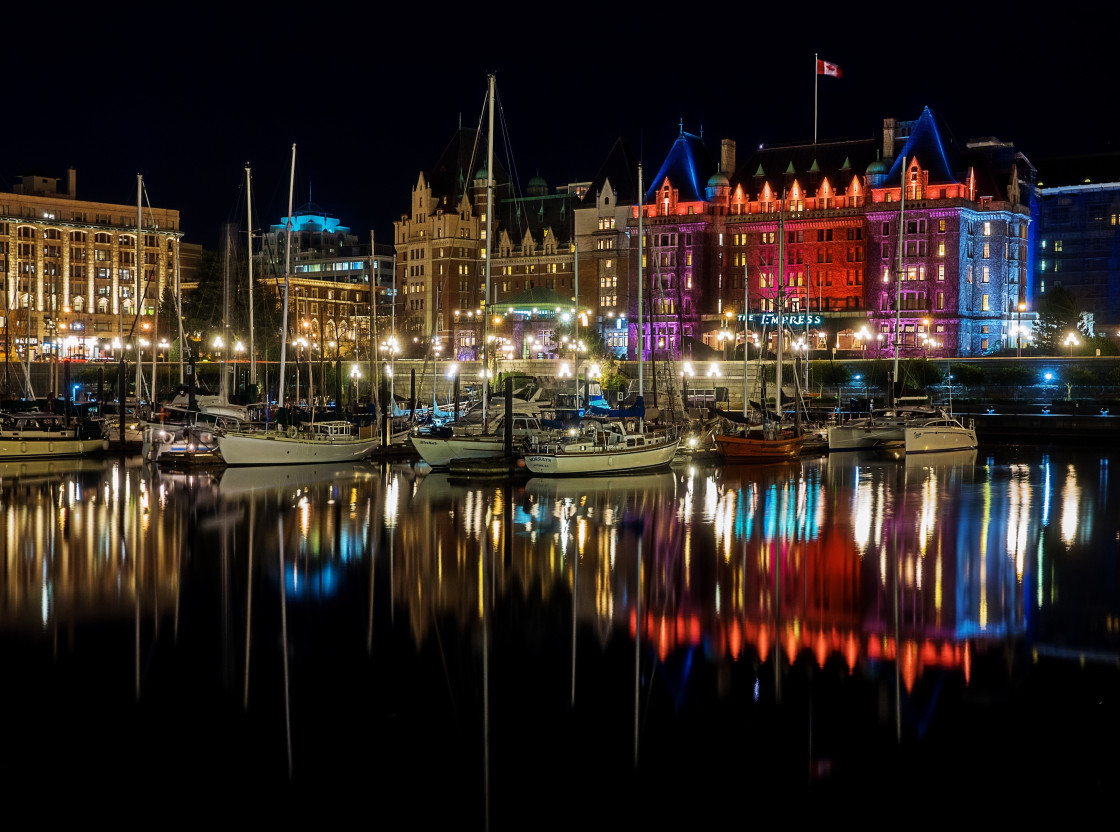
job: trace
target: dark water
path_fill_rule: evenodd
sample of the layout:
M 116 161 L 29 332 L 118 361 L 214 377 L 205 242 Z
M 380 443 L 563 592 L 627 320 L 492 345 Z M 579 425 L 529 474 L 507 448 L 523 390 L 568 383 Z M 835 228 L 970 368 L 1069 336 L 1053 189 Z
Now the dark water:
M 1110 483 L 1111 453 L 1009 448 L 901 461 L 846 453 L 776 466 L 694 466 L 638 478 L 459 483 L 410 465 L 305 466 L 186 475 L 115 460 L 2 468 L 4 542 L 0 589 L 0 653 L 3 663 L 0 789 L 27 805 L 163 821 L 234 805 L 258 820 L 307 815 L 331 823 L 356 815 L 377 826 L 453 824 L 458 828 L 642 827 L 851 818 L 896 808 L 912 821 L 987 811 L 1031 817 L 1036 805 L 1085 808 L 1104 804 L 1117 787 L 1120 728 L 1120 485 Z

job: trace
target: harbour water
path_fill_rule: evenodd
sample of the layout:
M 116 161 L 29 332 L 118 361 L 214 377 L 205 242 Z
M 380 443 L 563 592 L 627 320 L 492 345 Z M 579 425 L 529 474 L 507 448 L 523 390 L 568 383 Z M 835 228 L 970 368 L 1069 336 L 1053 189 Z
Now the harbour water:
M 471 830 L 578 824 L 585 828 L 842 817 L 898 807 L 914 818 L 953 817 L 978 800 L 992 812 L 1030 815 L 1034 801 L 1084 810 L 1109 800 L 1120 771 L 1120 484 L 1110 481 L 1111 452 L 1008 446 L 899 460 L 849 452 L 766 466 L 681 465 L 666 473 L 633 477 L 458 482 L 409 462 L 169 473 L 131 459 L 15 464 L 0 471 L 4 550 L 0 584 L 3 740 L 0 780 L 6 793 L 62 809 L 192 813 L 218 804 L 285 819 L 304 811 L 325 820 L 344 810 L 391 825 L 444 823 Z

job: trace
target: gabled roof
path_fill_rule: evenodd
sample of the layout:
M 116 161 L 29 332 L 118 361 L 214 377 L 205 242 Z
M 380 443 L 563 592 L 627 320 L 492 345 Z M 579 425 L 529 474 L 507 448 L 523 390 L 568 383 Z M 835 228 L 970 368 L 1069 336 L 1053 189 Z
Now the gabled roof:
M 942 130 L 938 124 L 938 120 L 927 105 L 923 111 L 904 146 L 897 156 L 883 185 L 891 187 L 898 185 L 901 180 L 902 159 L 906 159 L 907 163 L 916 158 L 922 169 L 929 173 L 929 185 L 954 183 L 960 181 L 960 177 L 954 175 L 949 156 L 958 156 L 951 140 L 951 134 L 944 130 L 948 143 L 942 138 Z
M 678 202 L 691 202 L 706 201 L 705 188 L 710 177 L 717 170 L 717 166 L 705 147 L 701 138 L 682 130 L 657 174 L 648 181 L 644 198 L 647 203 L 655 199 L 657 190 L 667 177 L 673 188 L 678 190 Z
M 779 196 L 789 176 L 796 178 L 804 188 L 810 189 L 826 177 L 834 187 L 845 188 L 854 176 L 862 177 L 867 168 L 876 158 L 876 142 L 871 139 L 765 147 L 757 150 L 744 160 L 731 179 L 732 192 L 741 184 L 743 192 L 756 199 L 760 188 L 756 177 L 768 182 Z
M 594 206 L 604 183 L 608 180 L 617 194 L 618 203 L 624 205 L 635 205 L 637 201 L 637 159 L 625 138 L 618 137 L 607 157 L 593 179 L 581 204 L 583 206 Z
M 485 134 L 473 128 L 460 128 L 456 132 L 433 167 L 426 175 L 427 181 L 432 190 L 432 196 L 438 200 L 446 196 L 453 211 L 463 194 L 471 189 L 477 172 L 487 167 L 487 142 Z M 496 198 L 500 188 L 508 182 L 508 175 L 496 157 L 494 174 Z
M 565 192 L 551 194 L 502 199 L 496 206 L 495 215 L 496 224 L 495 240 L 502 231 L 507 231 L 514 246 L 520 245 L 527 230 L 531 231 L 534 239 L 538 245 L 542 243 L 544 230 L 549 229 L 555 234 L 559 244 L 568 244 L 574 232 L 574 210 L 581 203 L 578 194 Z

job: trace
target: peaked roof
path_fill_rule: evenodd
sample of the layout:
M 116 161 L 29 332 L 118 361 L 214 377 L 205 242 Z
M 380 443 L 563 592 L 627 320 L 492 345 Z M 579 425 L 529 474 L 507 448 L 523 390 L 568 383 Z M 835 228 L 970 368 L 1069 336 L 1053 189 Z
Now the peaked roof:
M 425 176 L 435 198 L 448 197 L 448 202 L 453 211 L 461 196 L 472 188 L 475 175 L 487 166 L 487 141 L 485 133 L 472 128 L 458 128 L 433 167 Z M 508 175 L 499 160 L 495 158 L 494 177 L 497 189 L 508 182 Z
M 796 178 L 807 189 L 826 177 L 837 188 L 845 188 L 854 176 L 862 177 L 868 165 L 876 159 L 876 142 L 871 139 L 819 143 L 764 147 L 757 150 L 744 160 L 731 179 L 732 190 L 741 185 L 745 193 L 757 199 L 760 188 L 758 178 L 769 182 L 772 188 L 780 194 L 789 176 Z
M 575 193 L 562 192 L 544 195 L 534 195 L 515 198 L 504 198 L 497 203 L 495 210 L 495 240 L 499 237 L 502 231 L 507 231 L 514 246 L 520 245 L 527 230 L 531 231 L 536 245 L 543 244 L 543 232 L 550 228 L 561 244 L 569 243 L 574 233 L 574 210 L 580 203 L 580 197 Z
M 717 171 L 717 166 L 699 137 L 682 130 L 657 174 L 649 182 L 644 198 L 646 202 L 653 201 L 657 190 L 667 177 L 679 194 L 678 201 L 683 202 L 707 201 L 705 189 L 710 176 Z
M 959 177 L 953 175 L 950 160 L 950 153 L 955 154 L 956 149 L 951 142 L 951 135 L 948 147 L 942 138 L 942 131 L 939 127 L 938 120 L 927 105 L 913 128 L 905 145 L 897 156 L 883 185 L 892 186 L 900 182 L 903 157 L 909 161 L 916 158 L 921 167 L 929 173 L 929 184 L 951 183 L 960 181 Z
M 615 141 L 607 157 L 592 180 L 581 204 L 585 206 L 594 206 L 604 183 L 608 180 L 617 194 L 617 202 L 623 205 L 633 205 L 637 203 L 637 160 L 628 142 L 620 136 Z

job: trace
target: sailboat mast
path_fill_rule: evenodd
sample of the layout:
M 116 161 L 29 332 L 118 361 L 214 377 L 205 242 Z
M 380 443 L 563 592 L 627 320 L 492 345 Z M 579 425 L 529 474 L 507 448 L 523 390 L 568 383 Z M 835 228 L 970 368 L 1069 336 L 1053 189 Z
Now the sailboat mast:
M 257 382 L 257 375 L 255 349 L 254 303 L 253 298 L 254 287 L 253 272 L 253 235 L 251 189 L 251 168 L 247 163 L 245 167 L 246 175 L 246 190 L 248 237 L 248 289 L 249 323 L 250 380 L 254 386 Z
M 228 375 L 226 363 L 228 352 L 231 348 L 229 336 L 229 317 L 231 282 L 230 275 L 233 252 L 233 225 L 228 223 L 223 226 L 224 233 L 223 246 L 223 297 L 221 342 L 219 346 L 221 357 L 220 367 L 221 373 L 219 391 L 223 405 L 229 402 Z
M 489 254 L 492 236 L 493 198 L 494 183 L 493 158 L 495 89 L 495 77 L 492 73 L 488 78 L 489 91 L 488 102 L 487 182 L 486 237 L 481 251 L 485 259 L 485 289 L 483 335 L 484 364 L 483 373 L 483 432 L 488 431 L 488 403 L 490 392 L 489 369 L 489 349 L 488 330 L 491 302 L 491 258 Z
M 906 180 L 906 157 L 903 155 L 900 173 L 901 189 L 898 244 L 895 337 L 895 345 L 893 363 L 892 388 L 890 398 L 892 405 L 896 397 L 895 390 L 901 392 L 901 387 L 898 382 L 899 378 L 899 355 L 902 345 L 902 336 L 900 324 L 903 269 L 904 237 L 904 215 Z
M 142 260 L 141 240 L 142 226 L 142 175 L 137 173 L 137 217 L 135 247 L 135 263 L 133 273 L 134 291 L 133 296 L 134 302 L 138 304 L 138 315 L 143 315 L 143 300 L 140 294 L 140 271 Z M 136 384 L 137 405 L 141 401 L 142 397 L 143 365 L 139 349 L 137 351 Z
M 643 302 L 643 271 L 644 249 L 643 218 L 643 171 L 642 164 L 638 163 L 638 231 L 639 241 L 637 305 L 638 309 L 638 350 L 637 354 L 638 364 L 639 396 L 644 396 L 643 385 L 644 345 L 644 330 L 642 306 Z
M 370 277 L 371 281 L 369 347 L 370 400 L 376 407 L 378 403 L 378 378 L 376 361 L 377 339 L 377 307 L 379 296 L 379 277 L 375 252 L 375 233 L 371 228 L 370 235 Z
M 579 351 L 579 317 L 581 313 L 579 297 L 578 245 L 573 234 L 572 248 L 573 254 L 575 301 L 575 313 L 574 330 L 576 338 L 574 375 L 575 379 L 575 405 L 577 416 L 582 416 L 579 373 L 580 362 Z
M 284 279 L 282 326 L 282 341 L 279 374 L 279 390 L 278 401 L 280 408 L 284 407 L 286 399 L 286 379 L 285 374 L 289 303 L 290 261 L 292 221 L 292 208 L 296 144 L 292 143 L 288 212 L 285 237 L 286 241 L 285 274 Z
M 181 278 L 179 245 L 180 247 L 180 238 L 176 235 L 175 240 L 175 296 L 176 316 L 178 320 L 180 385 L 185 383 L 185 368 L 184 364 L 185 342 L 181 301 Z
M 744 333 L 743 349 L 744 353 L 743 362 L 743 414 L 745 420 L 748 416 L 748 353 L 750 308 L 749 303 L 749 277 L 748 266 L 744 257 L 744 302 L 743 311 Z
M 783 347 L 783 325 L 782 308 L 784 300 L 785 277 L 784 242 L 784 203 L 787 195 L 783 192 L 781 201 L 779 205 L 779 220 L 778 225 L 779 247 L 778 251 L 779 277 L 777 291 L 777 320 L 776 355 L 776 377 L 775 381 L 778 419 L 780 425 L 784 413 L 782 402 L 782 369 Z

